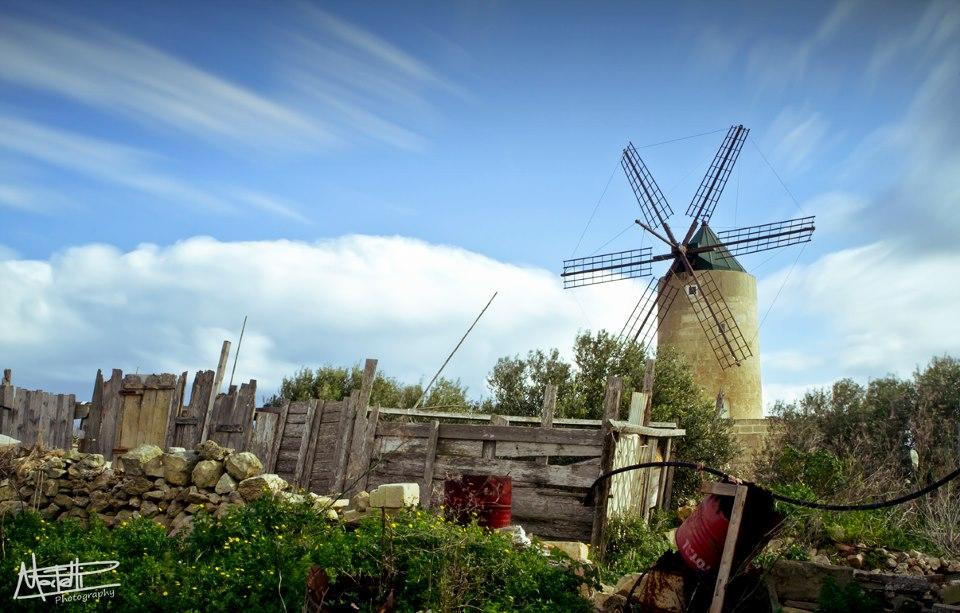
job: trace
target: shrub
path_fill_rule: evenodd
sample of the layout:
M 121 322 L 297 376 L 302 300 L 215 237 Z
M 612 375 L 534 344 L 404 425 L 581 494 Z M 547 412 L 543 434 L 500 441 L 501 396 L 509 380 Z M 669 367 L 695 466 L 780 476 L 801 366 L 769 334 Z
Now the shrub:
M 94 519 L 87 528 L 75 521 L 47 522 L 30 511 L 2 521 L 2 563 L 8 571 L 0 574 L 0 592 L 13 595 L 20 563 L 35 553 L 38 566 L 67 563 L 76 557 L 83 561 L 118 560 L 121 565 L 112 576 L 120 585 L 108 606 L 117 611 L 176 610 L 180 611 L 301 610 L 307 573 L 314 563 L 324 568 L 334 587 L 326 603 L 335 608 L 373 610 L 393 587 L 398 611 L 446 611 L 462 607 L 496 611 L 590 611 L 590 604 L 577 593 L 580 584 L 598 585 L 596 571 L 557 554 L 545 556 L 537 548 L 515 548 L 506 534 L 488 532 L 474 525 L 461 527 L 422 511 L 404 511 L 392 517 L 383 531 L 379 518 L 367 518 L 355 530 L 322 519 L 306 505 L 291 505 L 266 498 L 217 518 L 198 514 L 190 536 L 167 538 L 162 527 L 148 519 L 136 519 L 108 528 Z M 18 601 L 27 610 L 45 610 L 51 605 L 37 600 Z M 79 610 L 98 610 L 104 603 L 91 601 L 74 605 Z
M 612 518 L 608 524 L 606 557 L 600 565 L 602 578 L 608 582 L 615 582 L 625 574 L 644 571 L 650 567 L 671 546 L 666 534 L 674 524 L 674 517 L 669 513 L 656 512 L 648 524 L 638 515 Z

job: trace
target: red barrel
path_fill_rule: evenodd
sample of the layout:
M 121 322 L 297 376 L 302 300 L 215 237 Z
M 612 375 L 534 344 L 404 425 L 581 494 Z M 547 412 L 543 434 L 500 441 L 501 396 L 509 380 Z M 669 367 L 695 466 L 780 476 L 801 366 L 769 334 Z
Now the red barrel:
M 474 475 L 464 475 L 459 479 L 447 479 L 444 483 L 444 502 L 447 519 L 461 523 L 468 523 L 475 516 L 479 526 L 496 529 L 510 525 L 512 504 L 512 479 L 508 476 Z
M 690 568 L 704 572 L 713 572 L 719 564 L 722 556 L 729 520 L 721 507 L 721 499 L 715 495 L 709 495 L 703 499 L 694 511 L 681 525 L 675 533 L 675 542 L 684 561 Z

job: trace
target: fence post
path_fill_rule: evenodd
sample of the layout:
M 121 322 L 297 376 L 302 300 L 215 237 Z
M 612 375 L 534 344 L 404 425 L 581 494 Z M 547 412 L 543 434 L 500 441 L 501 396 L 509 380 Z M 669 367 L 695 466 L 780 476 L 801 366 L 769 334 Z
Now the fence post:
M 645 366 L 645 371 L 643 385 L 643 392 L 645 396 L 645 401 L 643 413 L 643 420 L 641 425 L 646 426 L 650 423 L 652 415 L 652 390 L 654 382 L 655 372 L 655 359 L 647 359 Z
M 433 470 L 436 457 L 439 427 L 439 420 L 433 420 L 430 425 L 430 429 L 425 456 L 422 491 L 421 494 L 421 504 L 426 509 L 430 508 L 432 499 L 433 477 Z
M 543 405 L 541 419 L 541 428 L 552 428 L 557 398 L 558 389 L 557 384 L 546 384 L 544 395 Z M 547 465 L 549 461 L 549 456 L 544 456 L 538 459 L 538 463 L 542 465 Z
M 612 376 L 608 378 L 603 406 L 603 420 L 601 426 L 602 447 L 600 467 L 600 474 L 607 472 L 612 469 L 616 447 L 616 442 L 611 420 L 615 420 L 618 414 L 622 389 L 622 382 L 619 376 Z M 595 501 L 591 541 L 595 560 L 602 560 L 605 550 L 605 536 L 607 521 L 607 511 L 610 488 L 610 478 L 598 485 L 594 500 Z

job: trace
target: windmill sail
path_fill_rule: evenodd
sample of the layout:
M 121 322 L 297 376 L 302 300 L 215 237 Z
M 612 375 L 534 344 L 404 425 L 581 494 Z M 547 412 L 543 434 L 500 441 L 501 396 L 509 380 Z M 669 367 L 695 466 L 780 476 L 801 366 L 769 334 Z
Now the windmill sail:
M 673 211 L 644 163 L 632 143 L 628 143 L 621 158 L 621 165 L 626 175 L 647 223 L 654 229 L 665 224 L 667 219 L 672 215 Z
M 699 271 L 695 277 L 695 283 L 686 286 L 684 290 L 710 345 L 722 367 L 726 368 L 738 365 L 753 355 L 750 348 L 713 278 L 708 274 Z
M 709 222 L 742 148 L 749 131 L 743 125 L 734 125 L 729 129 L 727 135 L 703 179 L 686 212 L 694 220 L 694 224 Z
M 565 290 L 566 289 L 632 278 L 650 276 L 652 269 L 651 247 L 639 249 L 617 252 L 600 255 L 565 260 L 562 275 Z
M 730 258 L 739 255 L 761 252 L 787 246 L 811 241 L 815 226 L 815 216 L 809 216 L 800 218 L 741 228 L 733 230 L 723 231 L 717 234 L 719 241 L 723 243 L 724 253 L 721 257 Z
M 645 348 L 649 347 L 664 320 L 665 313 L 669 310 L 679 291 L 678 286 L 667 284 L 669 274 L 658 279 L 652 279 L 643 293 L 624 325 L 617 341 L 622 344 L 630 342 L 636 343 Z

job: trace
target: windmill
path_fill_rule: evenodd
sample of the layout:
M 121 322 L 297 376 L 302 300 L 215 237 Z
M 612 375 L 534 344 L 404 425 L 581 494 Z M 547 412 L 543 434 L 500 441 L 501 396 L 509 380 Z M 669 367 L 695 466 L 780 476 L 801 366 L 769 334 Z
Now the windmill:
M 643 215 L 634 222 L 668 247 L 670 251 L 655 256 L 651 247 L 565 260 L 562 275 L 565 289 L 652 275 L 653 263 L 669 262 L 665 275 L 651 280 L 622 328 L 619 340 L 648 346 L 659 333 L 659 343 L 675 346 L 692 364 L 699 383 L 710 392 L 729 403 L 732 417 L 762 417 L 756 319 L 756 281 L 737 261 L 736 256 L 761 252 L 810 241 L 815 228 L 813 216 L 715 232 L 709 227 L 710 220 L 749 132 L 743 125 L 732 125 L 685 213 L 693 219 L 686 233 L 679 240 L 668 223 L 673 211 L 632 143 L 623 150 L 621 164 Z M 689 325 L 694 317 L 699 323 L 699 330 Z

